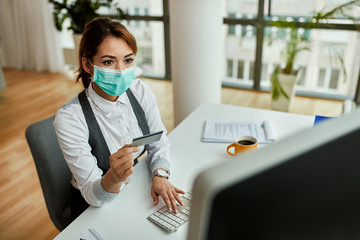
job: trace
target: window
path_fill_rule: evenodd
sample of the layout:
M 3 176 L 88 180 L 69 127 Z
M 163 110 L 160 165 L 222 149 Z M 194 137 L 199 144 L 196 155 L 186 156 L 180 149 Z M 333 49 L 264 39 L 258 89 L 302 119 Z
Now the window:
M 254 61 L 250 62 L 250 67 L 249 80 L 254 81 L 254 70 L 255 72 L 254 66 L 254 62 L 252 62 Z
M 235 35 L 235 25 L 229 25 L 228 30 L 228 35 Z
M 227 60 L 227 77 L 232 78 L 233 76 L 233 60 Z
M 119 7 L 124 10 L 129 11 L 127 12 L 131 15 L 144 16 L 162 16 L 163 14 L 163 7 L 162 0 L 130 0 L 132 1 L 126 0 L 113 0 L 114 5 Z
M 328 10 L 333 8 L 341 4 L 343 4 L 350 1 L 346 0 L 304 0 L 300 1 L 296 0 L 271 0 L 271 14 L 279 16 L 312 16 L 314 13 L 314 11 L 318 11 L 326 9 Z
M 257 15 L 258 7 L 258 0 L 225 0 L 225 8 L 226 12 L 225 17 L 231 17 L 230 14 L 237 14 L 238 16 L 242 16 L 242 18 L 253 19 L 255 19 Z
M 268 69 L 268 64 L 264 63 L 262 64 L 261 73 L 261 78 L 262 80 L 260 81 L 265 82 L 269 82 Z
M 338 69 L 332 69 L 331 72 L 330 77 L 330 81 L 329 88 L 332 89 L 337 89 L 338 87 L 340 72 Z
M 270 23 L 280 18 L 296 22 L 304 21 L 306 17 L 312 16 L 314 11 L 327 10 L 349 1 L 343 0 L 306 0 L 302 1 L 292 0 L 264 0 L 264 19 L 258 19 L 258 1 L 242 0 L 226 0 L 224 24 L 232 27 L 225 36 L 225 59 L 236 59 L 234 66 L 239 85 L 239 88 L 244 81 L 251 81 L 253 88 L 261 90 L 269 90 L 270 84 L 270 77 L 276 65 L 285 66 L 283 50 L 286 46 L 286 41 L 290 35 L 290 30 L 281 31 Z M 354 96 L 359 76 L 360 54 L 354 54 L 354 49 L 360 49 L 359 32 L 341 29 L 346 28 L 338 25 L 332 28 L 316 29 L 297 29 L 298 35 L 303 34 L 305 39 L 310 40 L 310 51 L 303 51 L 297 56 L 294 67 L 299 69 L 298 84 L 303 93 L 327 95 L 336 98 Z M 256 45 L 257 29 L 263 32 L 262 46 Z M 347 81 L 343 81 L 342 64 L 347 68 Z M 353 16 L 360 16 L 360 8 L 350 9 Z M 269 39 L 277 37 L 277 43 L 269 44 Z M 256 58 L 258 52 L 261 52 L 261 59 Z M 258 76 L 255 71 L 261 71 Z M 338 60 L 341 55 L 342 63 Z M 225 77 L 224 84 L 228 81 Z
M 246 37 L 246 34 L 247 30 L 246 26 L 241 26 L 241 37 L 244 37 L 242 38 Z
M 157 76 L 165 76 L 165 63 L 164 40 L 163 23 L 156 21 L 149 21 L 149 28 L 141 27 L 137 27 L 141 25 L 140 21 L 131 21 L 128 23 L 127 21 L 123 21 L 123 23 L 130 31 L 136 39 L 138 47 L 138 52 L 136 58 L 136 62 L 137 66 L 141 67 L 144 73 L 144 75 L 156 77 Z
M 228 35 L 235 35 L 235 25 L 229 25 L 228 28 Z M 229 16 L 231 18 L 235 18 L 236 16 L 236 14 L 234 13 L 230 13 Z
M 285 16 L 311 16 L 316 8 L 317 1 L 315 0 L 304 0 L 300 1 L 296 0 L 271 0 L 271 13 L 272 15 Z
M 237 78 L 240 80 L 244 80 L 244 61 L 238 61 L 237 64 L 238 62 L 237 73 Z
M 325 8 L 329 9 L 340 4 L 347 2 L 347 0 L 264 0 L 263 14 L 265 18 L 261 19 L 258 11 L 260 0 L 224 0 L 224 30 L 225 46 L 224 59 L 226 68 L 224 72 L 224 84 L 230 81 L 232 85 L 242 87 L 245 82 L 251 87 L 260 90 L 269 90 L 271 73 L 276 65 L 284 65 L 280 49 L 285 47 L 284 42 L 269 46 L 267 40 L 275 36 L 284 40 L 289 36 L 287 31 L 282 32 L 271 26 L 271 22 L 277 18 L 290 18 L 296 21 L 303 21 L 305 17 L 311 16 L 314 12 Z M 334 94 L 338 96 L 350 96 L 355 94 L 357 83 L 359 76 L 360 55 L 355 53 L 354 49 L 360 49 L 360 32 L 345 30 L 340 26 L 336 30 L 326 29 L 297 30 L 299 33 L 304 32 L 305 38 L 312 41 L 311 46 L 311 51 L 303 52 L 296 61 L 296 65 L 304 71 L 299 77 L 298 85 L 303 92 Z M 169 34 L 169 22 L 166 17 L 169 13 L 166 8 L 170 0 L 113 0 L 114 5 L 126 11 L 129 15 L 129 21 L 124 21 L 138 40 L 139 49 L 137 65 L 144 67 L 144 76 L 171 77 Z M 347 69 L 347 78 L 345 82 L 338 62 L 330 57 L 335 55 L 330 53 L 329 50 L 337 52 L 342 55 Z M 68 36 L 63 36 L 63 48 L 73 48 L 71 32 Z M 355 16 L 360 16 L 360 9 L 351 9 Z M 115 14 L 115 10 L 108 12 L 101 11 L 102 15 Z M 258 33 L 263 44 L 259 45 L 256 38 Z M 259 52 L 262 58 L 257 57 Z M 263 32 L 264 39 L 261 38 Z
M 165 36 L 169 39 L 169 32 L 164 23 L 168 24 L 169 22 L 160 17 L 166 12 L 163 7 L 163 0 L 113 0 L 113 6 L 118 7 L 127 13 L 127 20 L 123 20 L 122 22 L 136 38 L 138 46 L 138 52 L 136 58 L 136 65 L 142 68 L 144 76 L 159 78 L 169 78 L 171 73 L 170 65 L 170 60 L 164 60 L 170 58 L 170 54 L 165 54 L 171 48 L 165 40 Z M 109 12 L 102 12 L 103 15 L 112 14 L 116 14 L 115 8 Z
M 298 75 L 298 80 L 297 85 L 300 86 L 304 86 L 305 84 L 306 68 L 307 67 L 302 66 L 300 68 L 299 66 Z
M 326 70 L 327 69 L 320 69 L 319 72 L 318 80 L 317 82 L 317 86 L 323 88 L 325 86 Z

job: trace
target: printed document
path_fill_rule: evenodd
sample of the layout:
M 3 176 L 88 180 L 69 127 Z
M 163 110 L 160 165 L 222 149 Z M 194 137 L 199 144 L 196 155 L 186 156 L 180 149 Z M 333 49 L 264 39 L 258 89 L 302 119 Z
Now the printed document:
M 207 120 L 205 123 L 204 132 L 202 141 L 205 142 L 233 143 L 236 137 L 245 135 L 250 136 L 257 138 L 259 144 L 271 143 L 275 141 L 275 137 L 273 127 L 270 121 L 218 121 Z

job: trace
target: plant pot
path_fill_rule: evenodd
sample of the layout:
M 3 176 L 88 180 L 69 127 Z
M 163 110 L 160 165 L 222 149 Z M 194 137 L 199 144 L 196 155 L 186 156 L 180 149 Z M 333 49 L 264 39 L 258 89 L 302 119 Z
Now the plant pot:
M 287 111 L 291 108 L 291 106 L 293 99 L 295 95 L 295 86 L 297 78 L 296 75 L 279 73 L 278 76 L 280 82 L 284 90 L 287 94 L 289 96 L 288 100 L 285 96 L 281 95 L 277 100 L 272 100 L 272 102 L 271 107 L 276 110 Z

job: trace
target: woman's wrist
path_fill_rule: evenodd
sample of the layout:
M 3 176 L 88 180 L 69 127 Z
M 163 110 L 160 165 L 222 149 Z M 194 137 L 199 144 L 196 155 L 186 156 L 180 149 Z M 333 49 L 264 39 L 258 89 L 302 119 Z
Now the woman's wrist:
M 111 170 L 111 167 L 106 174 L 103 177 L 101 182 L 103 187 L 105 191 L 112 193 L 118 193 L 121 188 L 123 184 L 123 182 L 115 176 Z
M 169 171 L 163 168 L 156 168 L 152 173 L 152 180 L 155 177 L 160 177 L 168 179 L 170 175 Z

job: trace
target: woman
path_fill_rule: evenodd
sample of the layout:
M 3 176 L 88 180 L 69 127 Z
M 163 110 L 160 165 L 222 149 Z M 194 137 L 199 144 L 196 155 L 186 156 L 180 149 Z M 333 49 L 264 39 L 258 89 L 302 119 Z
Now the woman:
M 105 18 L 97 18 L 86 25 L 80 45 L 79 56 L 79 65 L 77 81 L 81 80 L 86 90 L 59 109 L 54 120 L 54 125 L 62 151 L 73 176 L 72 182 L 72 215 L 74 219 L 89 206 L 100 206 L 113 200 L 127 183 L 130 176 L 137 169 L 133 166 L 145 147 L 130 147 L 131 139 L 145 134 L 163 130 L 164 132 L 160 141 L 147 145 L 149 170 L 153 173 L 151 193 L 155 206 L 159 203 L 159 194 L 164 201 L 169 211 L 177 212 L 176 202 L 182 203 L 178 193 L 184 194 L 183 191 L 173 186 L 168 180 L 170 174 L 169 165 L 169 154 L 170 144 L 166 134 L 166 130 L 161 121 L 155 98 L 150 88 L 139 79 L 134 79 L 135 57 L 137 51 L 136 40 L 120 22 Z

